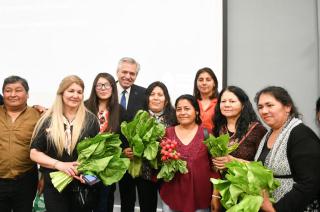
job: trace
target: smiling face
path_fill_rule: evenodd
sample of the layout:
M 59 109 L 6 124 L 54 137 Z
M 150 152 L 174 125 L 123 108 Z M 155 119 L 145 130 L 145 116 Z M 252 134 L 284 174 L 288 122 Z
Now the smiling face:
M 186 126 L 195 123 L 196 115 L 196 111 L 195 109 L 189 101 L 185 99 L 180 99 L 176 106 L 176 116 L 178 121 L 180 125 Z
M 220 105 L 221 114 L 225 116 L 227 119 L 230 118 L 239 118 L 240 115 L 242 110 L 243 105 L 235 94 L 227 90 L 222 94 L 221 98 Z
M 122 88 L 126 89 L 132 86 L 132 85 L 135 81 L 138 73 L 137 72 L 137 66 L 136 64 L 132 64 L 127 62 L 123 62 L 119 67 L 117 73 L 118 80 Z
M 291 110 L 291 106 L 285 106 L 272 95 L 267 93 L 262 93 L 259 98 L 258 105 L 258 111 L 260 116 L 266 124 L 272 128 L 273 130 L 279 129 L 284 125 L 288 118 Z
M 15 82 L 17 83 L 11 83 L 6 85 L 3 90 L 3 96 L 4 104 L 8 110 L 13 109 L 24 107 L 27 104 L 28 94 L 24 87 L 23 86 L 20 82 Z
M 95 89 L 97 95 L 100 100 L 107 100 L 111 97 L 112 93 L 112 87 L 110 83 L 106 78 L 102 77 L 100 77 L 97 82 Z
M 197 80 L 197 87 L 201 95 L 211 96 L 213 94 L 215 86 L 214 80 L 212 78 L 207 72 L 204 72 L 200 74 Z
M 166 104 L 166 101 L 164 93 L 162 89 L 158 86 L 156 86 L 152 91 L 150 94 L 149 99 L 149 103 L 148 107 L 151 111 L 155 113 L 159 113 L 159 112 L 163 111 Z
M 65 107 L 69 109 L 77 109 L 80 105 L 83 99 L 83 90 L 81 86 L 75 83 L 72 83 L 62 94 L 62 99 Z

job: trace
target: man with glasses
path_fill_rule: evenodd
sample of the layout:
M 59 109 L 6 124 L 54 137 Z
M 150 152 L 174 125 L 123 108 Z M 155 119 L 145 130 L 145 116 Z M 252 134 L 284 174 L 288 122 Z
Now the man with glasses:
M 145 109 L 145 104 L 146 99 L 145 92 L 146 89 L 134 84 L 140 68 L 140 65 L 132 58 L 126 57 L 119 60 L 117 71 L 117 75 L 118 79 L 117 86 L 119 101 L 121 105 L 125 110 L 125 119 L 130 122 L 134 117 L 138 110 Z M 136 186 L 138 186 L 138 193 L 140 194 L 139 182 L 140 178 L 133 179 L 127 172 L 119 182 L 121 205 L 121 212 L 133 212 L 134 210 L 136 195 Z M 133 153 L 127 142 L 123 138 L 123 152 L 128 158 L 133 159 Z M 139 197 L 140 207 L 141 211 L 144 211 L 141 204 L 140 198 Z

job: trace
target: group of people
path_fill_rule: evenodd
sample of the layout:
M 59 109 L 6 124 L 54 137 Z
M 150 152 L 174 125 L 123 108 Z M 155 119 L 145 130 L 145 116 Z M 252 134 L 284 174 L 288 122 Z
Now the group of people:
M 282 184 L 273 194 L 275 202 L 271 202 L 268 194 L 262 191 L 264 199 L 261 211 L 308 211 L 319 210 L 320 180 L 320 141 L 316 134 L 299 119 L 299 114 L 288 92 L 283 87 L 269 86 L 259 91 L 256 95 L 255 100 L 260 118 L 269 127 L 268 131 L 259 120 L 247 95 L 242 89 L 236 86 L 228 86 L 218 93 L 218 81 L 213 71 L 209 68 L 201 68 L 195 75 L 193 95 L 185 94 L 178 97 L 173 106 L 166 85 L 158 81 L 152 83 L 146 88 L 134 84 L 141 66 L 132 58 L 125 57 L 119 61 L 116 74 L 117 82 L 110 73 L 99 73 L 94 80 L 89 98 L 84 101 L 84 83 L 79 77 L 74 75 L 65 77 L 58 87 L 55 100 L 50 108 L 46 110 L 40 107 L 28 107 L 27 102 L 29 86 L 26 80 L 18 76 L 11 76 L 5 79 L 2 88 L 4 104 L 0 109 L 0 211 L 7 212 L 32 211 L 32 203 L 38 188 L 38 192 L 43 192 L 47 212 L 56 211 L 66 212 L 73 211 L 113 211 L 115 184 L 106 186 L 99 182 L 92 187 L 95 191 L 95 204 L 80 206 L 74 199 L 77 186 L 90 187 L 86 185 L 78 169 L 76 146 L 84 137 L 93 137 L 99 133 L 110 132 L 120 134 L 123 152 L 126 157 L 133 159 L 134 155 L 125 137 L 121 135 L 120 126 L 121 121 L 131 121 L 138 110 L 144 109 L 159 122 L 166 126 L 165 138 L 177 141 L 176 150 L 187 163 L 188 173 L 184 174 L 177 173 L 170 182 L 156 181 L 157 170 L 152 169 L 147 160 L 143 162 L 140 176 L 135 178 L 126 172 L 118 184 L 119 188 L 122 212 L 133 212 L 137 193 L 141 212 L 153 212 L 157 211 L 158 192 L 165 212 L 192 212 L 225 211 L 220 202 L 221 197 L 219 191 L 213 188 L 209 178 L 224 178 L 223 172 L 226 168 L 225 164 L 234 160 L 245 162 L 250 161 L 262 161 L 264 165 L 273 171 L 274 175 Z M 230 137 L 229 145 L 237 143 L 239 147 L 228 156 L 211 158 L 203 141 L 208 136 L 207 131 L 216 137 L 228 133 Z M 59 170 L 75 178 L 60 194 L 54 187 L 50 178 L 50 173 Z M 320 98 L 317 103 L 317 116 L 320 124 Z M 42 176 L 39 181 L 38 166 Z

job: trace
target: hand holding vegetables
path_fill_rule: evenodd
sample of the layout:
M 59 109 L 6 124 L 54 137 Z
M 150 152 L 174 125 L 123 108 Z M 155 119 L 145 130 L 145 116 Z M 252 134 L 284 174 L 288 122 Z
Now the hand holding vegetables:
M 103 134 L 99 134 L 92 138 L 88 138 L 80 142 L 77 146 L 78 158 L 77 162 L 63 162 L 57 161 L 53 167 L 61 171 L 51 172 L 50 174 L 51 180 L 55 188 L 60 192 L 75 178 L 83 183 L 83 179 L 76 175 L 79 173 L 93 175 L 97 176 L 105 185 L 109 185 L 120 180 L 126 171 L 129 165 L 129 158 L 121 158 L 121 148 L 120 146 L 121 142 L 118 135 L 110 133 Z
M 230 155 L 227 155 L 225 156 L 212 158 L 212 162 L 215 167 L 220 170 L 222 170 L 226 168 L 225 165 L 226 163 L 230 162 L 235 159 L 234 157 Z
M 204 139 L 204 143 L 207 147 L 212 157 L 213 157 L 212 162 L 215 167 L 220 170 L 225 169 L 225 163 L 229 162 L 235 159 L 235 158 L 230 155 L 229 154 L 238 148 L 238 144 L 236 143 L 231 146 L 229 146 L 229 142 L 230 138 L 228 134 L 225 134 L 218 137 L 211 135 L 205 140 Z
M 66 162 L 56 161 L 54 165 L 54 168 L 65 173 L 70 176 L 73 177 L 78 175 L 77 166 L 80 164 L 76 161 L 72 162 Z
M 176 151 L 177 142 L 173 140 L 165 139 L 160 143 L 161 149 L 161 159 L 162 165 L 160 171 L 157 176 L 158 180 L 159 179 L 163 178 L 165 182 L 172 180 L 175 175 L 176 172 L 180 172 L 180 173 L 184 174 L 188 172 L 187 167 L 187 162 L 180 159 L 180 155 L 181 154 Z
M 128 173 L 134 178 L 140 176 L 141 172 L 142 162 L 143 159 L 149 163 L 153 168 L 158 168 L 157 156 L 159 144 L 158 140 L 162 138 L 165 133 L 165 129 L 164 125 L 157 122 L 154 118 L 150 116 L 148 112 L 141 110 L 139 110 L 132 121 L 128 123 L 123 121 L 121 124 L 121 131 L 123 135 L 127 138 L 130 148 L 131 149 L 127 148 L 124 150 L 124 154 L 131 159 L 130 164 L 128 169 Z
M 133 159 L 134 155 L 132 150 L 129 146 L 127 149 L 126 147 L 123 151 L 124 155 L 131 160 Z

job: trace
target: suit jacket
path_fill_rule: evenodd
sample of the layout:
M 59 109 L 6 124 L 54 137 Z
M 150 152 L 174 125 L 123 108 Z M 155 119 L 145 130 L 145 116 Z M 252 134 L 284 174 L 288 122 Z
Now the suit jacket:
M 146 90 L 145 88 L 137 85 L 132 85 L 131 88 L 126 113 L 125 111 L 126 116 L 126 120 L 131 121 L 134 117 L 138 110 L 143 109 L 145 110 L 146 104 L 146 93 L 145 95 Z
M 126 111 L 125 109 L 121 107 L 122 110 L 119 111 L 121 111 L 120 118 L 121 122 L 124 121 L 131 122 L 134 117 L 137 112 L 137 111 L 141 109 L 146 110 L 146 89 L 143 87 L 133 84 L 131 87 L 129 98 Z M 125 148 L 129 146 L 127 141 L 123 135 L 120 135 L 120 139 L 122 140 L 122 148 Z

